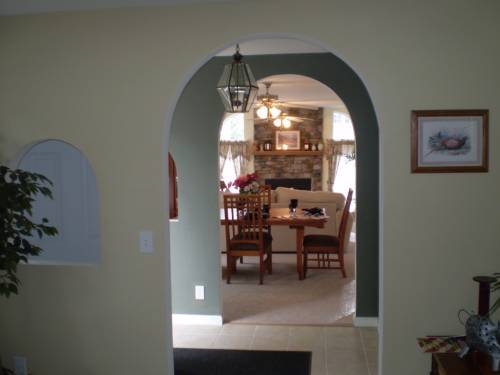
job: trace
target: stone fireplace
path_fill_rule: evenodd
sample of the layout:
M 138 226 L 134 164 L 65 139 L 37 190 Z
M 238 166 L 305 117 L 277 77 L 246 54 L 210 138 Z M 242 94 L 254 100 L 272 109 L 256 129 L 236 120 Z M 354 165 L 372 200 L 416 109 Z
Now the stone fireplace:
M 304 190 L 311 190 L 312 184 L 312 178 L 271 178 L 264 181 L 266 185 L 270 185 L 273 190 L 279 187 L 284 187 L 297 189 Z
M 311 178 L 311 190 L 322 190 L 322 170 L 323 156 L 313 152 L 308 156 L 306 151 L 299 155 L 293 155 L 293 152 L 280 151 L 279 154 L 275 153 L 266 154 L 263 151 L 254 157 L 254 162 L 255 170 L 259 177 L 259 183 L 265 183 L 266 179 L 296 179 Z M 292 122 L 291 128 L 283 130 L 299 130 L 300 134 L 301 150 L 304 150 L 304 142 L 317 143 L 322 140 L 323 124 L 323 109 L 286 108 L 287 115 L 301 117 L 303 122 Z M 277 128 L 266 122 L 256 122 L 254 126 L 254 137 L 255 144 L 261 144 L 267 141 L 271 141 L 273 145 L 273 151 L 275 146 L 275 136 Z

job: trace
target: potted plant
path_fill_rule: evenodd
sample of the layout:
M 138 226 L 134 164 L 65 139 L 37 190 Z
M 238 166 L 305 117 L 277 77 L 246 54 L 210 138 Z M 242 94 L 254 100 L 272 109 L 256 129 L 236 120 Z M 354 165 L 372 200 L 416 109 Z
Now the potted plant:
M 29 256 L 35 256 L 41 253 L 42 249 L 30 241 L 30 237 L 37 235 L 40 239 L 44 236 L 53 236 L 58 233 L 56 228 L 48 225 L 48 219 L 42 218 L 41 223 L 33 222 L 32 211 L 33 204 L 38 194 L 52 199 L 52 192 L 48 186 L 52 185 L 51 181 L 42 175 L 17 169 L 13 170 L 0 164 L 0 297 L 8 297 L 12 294 L 18 294 L 20 281 L 17 275 L 17 268 L 19 263 L 26 263 Z M 4 375 L 13 373 L 12 371 L 4 368 L 0 358 L 0 374 Z
M 30 242 L 29 238 L 36 234 L 41 239 L 44 235 L 53 236 L 58 233 L 56 228 L 48 225 L 48 219 L 43 218 L 41 223 L 32 222 L 32 207 L 38 193 L 52 199 L 52 193 L 48 185 L 52 185 L 51 181 L 42 175 L 17 169 L 13 170 L 0 164 L 0 292 L 0 296 L 8 297 L 12 294 L 17 294 L 20 281 L 16 275 L 19 262 L 27 263 L 27 257 L 39 255 L 43 249 Z

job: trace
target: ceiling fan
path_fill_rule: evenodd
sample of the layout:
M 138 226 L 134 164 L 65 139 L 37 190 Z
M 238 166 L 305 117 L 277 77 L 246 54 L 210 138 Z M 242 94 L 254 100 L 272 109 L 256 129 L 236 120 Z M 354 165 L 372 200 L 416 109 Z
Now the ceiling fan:
M 263 83 L 266 89 L 265 94 L 257 96 L 256 106 L 258 107 L 256 112 L 257 116 L 255 120 L 256 123 L 262 122 L 266 122 L 280 128 L 291 128 L 291 121 L 298 122 L 302 122 L 310 119 L 301 117 L 288 115 L 281 107 L 292 107 L 293 105 L 279 101 L 278 95 L 270 94 L 269 90 L 272 84 L 270 81 L 264 81 Z
M 292 122 L 295 122 L 300 123 L 304 121 L 304 119 L 300 117 L 288 115 L 286 112 L 282 111 L 281 112 L 276 118 L 267 119 L 269 118 L 260 119 L 262 118 L 255 118 L 255 123 L 268 123 L 273 125 L 278 128 L 290 128 L 292 124 Z
M 259 119 L 269 121 L 276 118 L 280 115 L 281 111 L 278 107 L 279 102 L 278 95 L 270 94 L 269 90 L 273 82 L 265 81 L 263 83 L 266 89 L 265 94 L 257 96 L 256 106 L 258 107 L 256 113 Z

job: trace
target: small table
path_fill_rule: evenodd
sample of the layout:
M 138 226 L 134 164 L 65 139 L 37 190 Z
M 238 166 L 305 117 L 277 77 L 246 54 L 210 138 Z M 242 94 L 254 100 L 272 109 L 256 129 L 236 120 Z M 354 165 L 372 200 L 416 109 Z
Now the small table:
M 431 375 L 500 375 L 500 372 L 493 372 L 491 366 L 491 358 L 482 353 L 473 353 L 468 355 L 462 359 L 458 357 L 458 354 L 454 353 L 432 353 L 432 368 Z
M 296 247 L 297 269 L 299 281 L 304 279 L 304 269 L 303 265 L 302 252 L 305 227 L 312 227 L 323 228 L 328 219 L 328 216 L 323 216 L 317 217 L 304 215 L 299 208 L 295 217 L 290 217 L 289 210 L 288 208 L 271 208 L 269 217 L 266 221 L 265 224 L 273 226 L 279 225 L 284 226 L 288 226 L 292 229 L 296 229 Z M 220 221 L 223 226 L 225 224 L 224 209 L 220 209 Z

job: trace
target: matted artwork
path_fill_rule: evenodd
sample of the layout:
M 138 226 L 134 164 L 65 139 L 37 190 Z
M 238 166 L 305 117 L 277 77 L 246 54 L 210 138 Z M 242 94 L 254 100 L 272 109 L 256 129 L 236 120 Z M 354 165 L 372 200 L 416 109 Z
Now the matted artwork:
M 300 131 L 296 130 L 292 131 L 276 131 L 276 150 L 300 150 Z
M 412 111 L 411 132 L 411 161 L 412 173 L 466 172 L 488 172 L 488 110 L 420 110 Z

